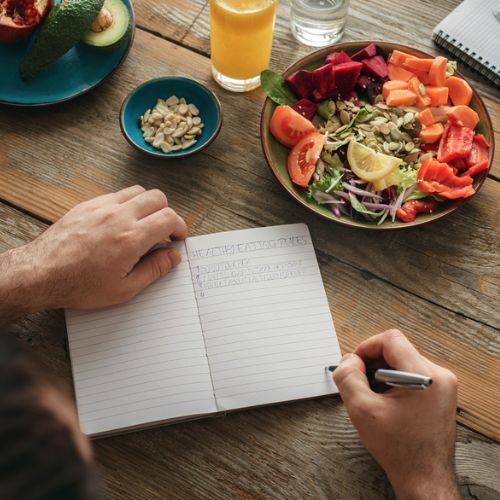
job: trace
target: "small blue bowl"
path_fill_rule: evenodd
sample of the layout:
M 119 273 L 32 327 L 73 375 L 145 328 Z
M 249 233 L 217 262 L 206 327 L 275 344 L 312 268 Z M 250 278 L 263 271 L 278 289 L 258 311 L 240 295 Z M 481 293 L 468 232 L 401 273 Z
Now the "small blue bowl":
M 214 93 L 201 83 L 185 77 L 167 76 L 148 81 L 140 85 L 127 96 L 122 105 L 120 116 L 120 124 L 122 132 L 129 143 L 138 150 L 152 156 L 159 158 L 182 158 L 196 153 L 206 148 L 213 142 L 220 131 L 222 124 L 222 112 L 220 102 Z M 158 98 L 166 99 L 173 95 L 185 98 L 187 103 L 195 105 L 201 111 L 199 115 L 204 125 L 202 134 L 197 137 L 197 142 L 188 149 L 165 153 L 160 149 L 155 148 L 144 140 L 140 125 L 140 118 L 146 110 L 155 107 Z

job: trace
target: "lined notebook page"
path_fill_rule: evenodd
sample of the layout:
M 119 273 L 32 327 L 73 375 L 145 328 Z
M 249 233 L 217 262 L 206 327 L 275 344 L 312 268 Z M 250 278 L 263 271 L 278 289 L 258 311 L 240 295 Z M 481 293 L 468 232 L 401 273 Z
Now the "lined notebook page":
M 168 275 L 149 287 L 128 304 L 90 312 L 66 311 L 66 319 L 80 424 L 84 433 L 95 434 L 163 420 L 216 412 L 216 408 L 206 354 L 186 251 L 185 242 L 174 243 L 183 255 L 183 262 Z
M 336 388 L 325 370 L 326 366 L 337 363 L 340 358 L 340 352 L 323 284 L 308 228 L 302 224 L 227 232 L 191 238 L 186 242 L 218 409 L 226 410 L 323 395 L 336 392 Z

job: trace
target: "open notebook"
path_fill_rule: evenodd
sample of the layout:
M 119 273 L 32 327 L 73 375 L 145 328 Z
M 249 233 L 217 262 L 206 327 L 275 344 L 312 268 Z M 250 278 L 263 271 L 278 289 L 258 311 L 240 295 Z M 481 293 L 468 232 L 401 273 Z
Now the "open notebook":
M 338 391 L 324 368 L 339 361 L 340 351 L 318 265 L 308 228 L 303 224 L 289 225 L 227 232 L 195 237 L 174 244 L 182 254 L 184 260 L 174 271 L 148 288 L 127 304 L 94 311 L 65 311 L 76 396 L 80 422 L 83 432 L 93 436 L 187 419 L 249 407 L 330 394 Z

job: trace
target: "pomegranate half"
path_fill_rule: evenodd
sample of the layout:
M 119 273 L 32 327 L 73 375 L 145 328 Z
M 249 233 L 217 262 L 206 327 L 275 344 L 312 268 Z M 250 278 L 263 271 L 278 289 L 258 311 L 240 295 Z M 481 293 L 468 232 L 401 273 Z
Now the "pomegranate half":
M 42 20 L 49 10 L 52 4 L 52 0 L 0 0 L 0 43 L 13 43 L 27 39 Z

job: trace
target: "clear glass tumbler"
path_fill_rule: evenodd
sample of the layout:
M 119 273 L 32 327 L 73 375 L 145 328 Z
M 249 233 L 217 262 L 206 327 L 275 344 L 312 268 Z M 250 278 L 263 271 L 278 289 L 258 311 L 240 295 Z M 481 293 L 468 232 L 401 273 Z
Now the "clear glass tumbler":
M 217 83 L 228 90 L 239 92 L 248 91 L 260 86 L 260 73 L 269 66 L 277 4 L 279 0 L 210 0 L 212 74 Z
M 309 46 L 320 47 L 326 46 L 337 42 L 342 37 L 346 23 L 349 4 L 349 0 L 290 0 L 291 12 L 291 30 L 294 37 L 301 43 Z

